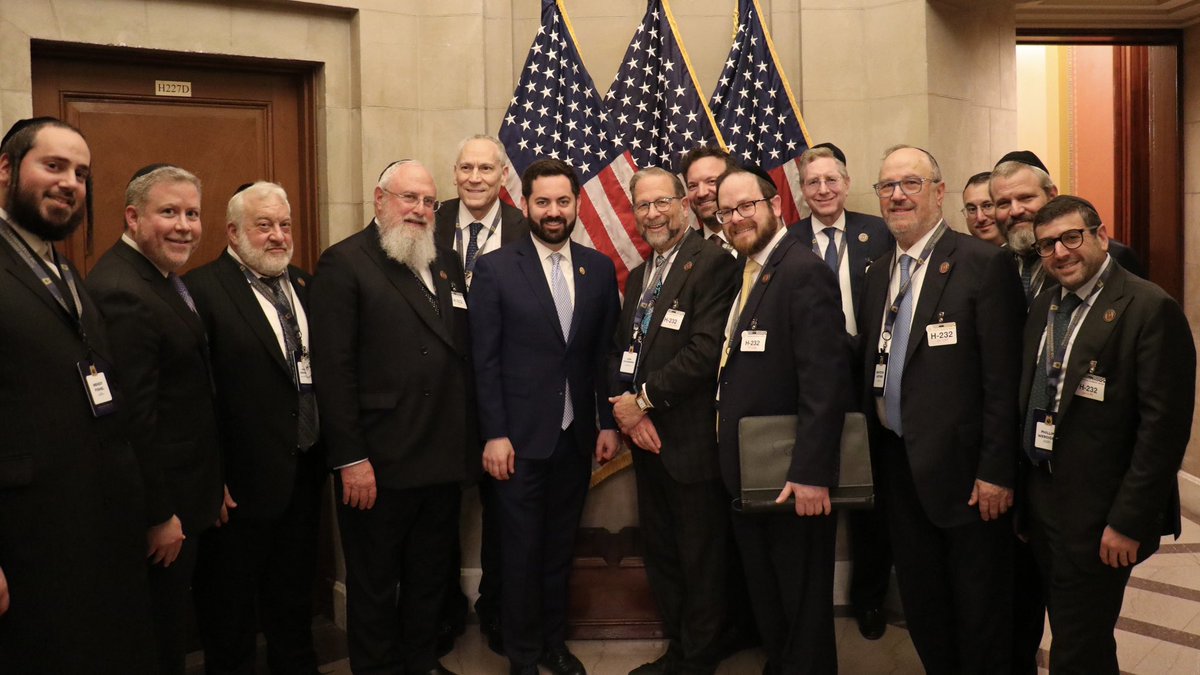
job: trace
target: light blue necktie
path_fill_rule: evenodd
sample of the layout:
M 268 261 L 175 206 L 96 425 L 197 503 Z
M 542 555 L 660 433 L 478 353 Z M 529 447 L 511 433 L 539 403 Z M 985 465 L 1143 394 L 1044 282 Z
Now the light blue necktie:
M 835 274 L 837 275 L 839 266 L 838 254 L 836 246 L 836 235 L 837 229 L 831 226 L 824 228 L 823 232 L 827 237 L 828 243 L 824 253 L 824 259 L 826 263 Z
M 569 340 L 570 329 L 573 311 L 572 304 L 565 278 L 560 265 L 564 257 L 560 252 L 554 252 L 550 256 L 552 266 L 551 273 L 551 292 L 559 319 L 564 341 Z M 561 429 L 565 430 L 573 422 L 574 416 L 569 385 L 569 381 L 564 381 L 564 407 L 562 415 Z
M 888 425 L 896 435 L 903 436 L 901 420 L 901 383 L 910 331 L 913 289 L 909 288 L 900 303 L 893 327 L 888 362 L 884 396 L 884 401 Z M 901 289 L 910 283 L 910 268 L 913 258 L 907 255 L 901 255 L 899 261 L 901 272 L 900 285 Z

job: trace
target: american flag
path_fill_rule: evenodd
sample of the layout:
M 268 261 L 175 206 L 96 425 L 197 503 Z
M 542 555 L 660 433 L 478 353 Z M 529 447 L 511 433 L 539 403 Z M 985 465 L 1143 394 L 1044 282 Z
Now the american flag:
M 803 198 L 799 191 L 800 175 L 796 160 L 811 143 L 794 96 L 779 66 L 773 43 L 762 22 L 758 0 L 739 0 L 738 22 L 732 45 L 717 87 L 709 103 L 731 154 L 740 161 L 755 163 L 770 173 L 783 199 L 783 222 L 789 225 L 799 220 Z
M 625 149 L 577 49 L 573 33 L 559 0 L 543 0 L 541 22 L 499 132 L 509 157 L 510 169 L 501 197 L 514 204 L 520 204 L 522 172 L 536 159 L 553 158 L 565 161 L 577 170 L 582 184 L 577 225 L 571 238 L 606 254 L 615 264 L 620 289 L 629 271 L 641 263 L 650 250 L 636 230 L 627 184 L 635 171 L 632 159 Z
M 678 34 L 676 24 L 667 0 L 649 0 L 647 10 L 630 43 L 621 66 L 605 98 L 617 128 L 637 167 L 659 166 L 674 171 L 681 155 L 697 145 L 724 145 L 712 114 L 702 97 L 689 59 Z

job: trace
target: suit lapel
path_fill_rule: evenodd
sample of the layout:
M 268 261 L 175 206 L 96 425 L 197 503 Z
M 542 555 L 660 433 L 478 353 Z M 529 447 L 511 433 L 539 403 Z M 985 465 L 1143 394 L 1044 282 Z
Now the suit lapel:
M 6 262 L 5 266 L 11 274 L 65 321 L 71 322 L 69 314 L 54 298 L 50 292 L 41 282 L 16 251 L 4 239 L 0 238 L 0 247 L 7 252 Z M 82 296 L 82 286 L 80 290 Z
M 406 266 L 387 257 L 380 243 L 378 225 L 373 222 L 372 231 L 364 243 L 372 260 L 379 268 L 389 282 L 395 287 L 417 316 L 438 337 L 453 347 L 453 342 L 448 332 L 445 322 L 436 314 L 425 293 L 418 285 L 424 283 L 418 279 L 416 274 Z M 439 276 L 436 270 L 432 272 L 435 280 L 435 288 Z M 431 269 L 437 267 L 436 259 Z
M 701 235 L 688 233 L 685 237 L 675 258 L 672 262 L 669 271 L 654 305 L 652 321 L 649 331 L 644 340 L 643 349 L 648 348 L 660 331 L 662 320 L 688 279 L 705 242 Z
M 175 289 L 171 283 L 154 265 L 150 260 L 127 244 L 120 238 L 115 246 L 115 254 L 125 261 L 149 286 L 160 299 L 174 311 L 202 345 L 207 345 L 207 337 L 202 323 L 196 313 L 192 311 L 184 299 Z M 207 362 L 207 349 L 205 349 L 205 356 Z
M 554 333 L 565 345 L 567 341 L 563 338 L 561 325 L 540 258 L 531 238 L 526 238 L 515 244 L 520 255 L 518 264 L 527 281 L 534 296 L 542 307 L 544 315 L 550 323 Z M 576 289 L 576 298 L 578 298 L 579 288 L 577 284 Z
M 882 331 L 882 318 L 887 300 L 890 270 L 895 266 L 895 249 L 893 245 L 877 262 L 879 269 L 873 274 L 868 274 L 866 279 L 867 285 L 863 299 L 861 319 L 865 319 L 865 324 L 859 323 L 859 331 L 862 335 L 874 337 L 877 345 Z M 874 346 L 869 346 L 868 351 L 873 354 L 875 350 Z
M 1023 335 L 1023 352 L 1021 381 L 1019 395 L 1019 409 L 1024 414 L 1028 407 L 1035 370 L 1042 365 L 1038 350 L 1046 325 L 1046 318 L 1052 295 L 1047 293 L 1041 295 L 1030 308 L 1029 315 Z
M 1066 367 L 1058 413 L 1060 418 L 1064 415 L 1073 399 L 1082 377 L 1089 371 L 1091 359 L 1100 353 L 1121 319 L 1132 297 L 1124 295 L 1125 273 L 1114 260 L 1108 263 L 1115 268 L 1111 276 L 1096 297 L 1073 341 L 1069 360 Z
M 587 275 L 587 267 L 584 263 L 581 251 L 582 247 L 578 245 L 573 241 L 567 241 L 571 248 L 573 269 L 565 271 L 574 275 L 574 301 L 572 305 L 572 317 L 569 332 L 568 344 L 574 339 L 581 323 L 582 308 L 586 303 L 580 302 L 581 298 L 585 296 L 586 292 L 590 287 L 590 281 Z
M 933 312 L 940 302 L 940 298 L 953 271 L 953 254 L 956 247 L 955 234 L 948 229 L 935 246 L 928 260 L 924 274 L 920 297 L 914 308 L 906 354 L 905 364 L 911 364 L 914 353 L 921 342 L 919 338 L 919 329 L 933 322 Z
M 738 319 L 738 325 L 735 334 L 747 329 L 749 321 L 756 316 L 757 309 L 771 281 L 775 275 L 775 270 L 793 245 L 801 240 L 796 237 L 785 235 L 780 241 L 764 266 L 752 288 L 751 293 Z
M 226 251 L 218 258 L 217 276 L 232 305 L 242 315 L 250 329 L 257 337 L 274 362 L 291 378 L 291 366 L 285 360 L 285 356 L 279 346 L 278 339 L 260 305 L 256 293 L 247 281 L 238 264 Z
M 453 320 L 453 302 L 451 292 L 461 292 L 462 290 L 453 285 L 446 270 L 447 264 L 453 264 L 453 260 L 444 255 L 440 253 L 431 266 L 431 271 L 440 312 L 439 322 L 448 326 Z

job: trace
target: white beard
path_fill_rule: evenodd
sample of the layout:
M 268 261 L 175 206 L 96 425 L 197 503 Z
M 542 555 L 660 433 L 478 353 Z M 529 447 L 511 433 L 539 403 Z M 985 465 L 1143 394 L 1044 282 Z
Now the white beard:
M 270 277 L 276 277 L 286 271 L 292 257 L 293 250 L 289 248 L 286 258 L 275 255 L 269 255 L 264 251 L 253 248 L 243 230 L 239 228 L 236 237 L 235 252 L 247 266 L 261 276 Z
M 381 246 L 388 257 L 418 273 L 426 268 L 435 260 L 437 254 L 432 227 L 428 226 L 419 230 L 401 221 L 391 225 L 379 224 Z
M 1021 229 L 1008 231 L 1007 240 L 1010 247 L 1015 252 L 1021 255 L 1029 253 L 1032 249 L 1036 239 L 1031 227 L 1022 227 Z

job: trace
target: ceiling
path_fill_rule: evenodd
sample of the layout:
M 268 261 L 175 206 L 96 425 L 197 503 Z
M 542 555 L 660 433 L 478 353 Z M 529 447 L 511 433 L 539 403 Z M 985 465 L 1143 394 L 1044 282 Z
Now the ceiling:
M 1121 29 L 1142 28 L 1181 28 L 1200 22 L 1200 0 L 1017 0 L 1016 5 L 1016 23 L 1019 28 L 1063 27 Z

